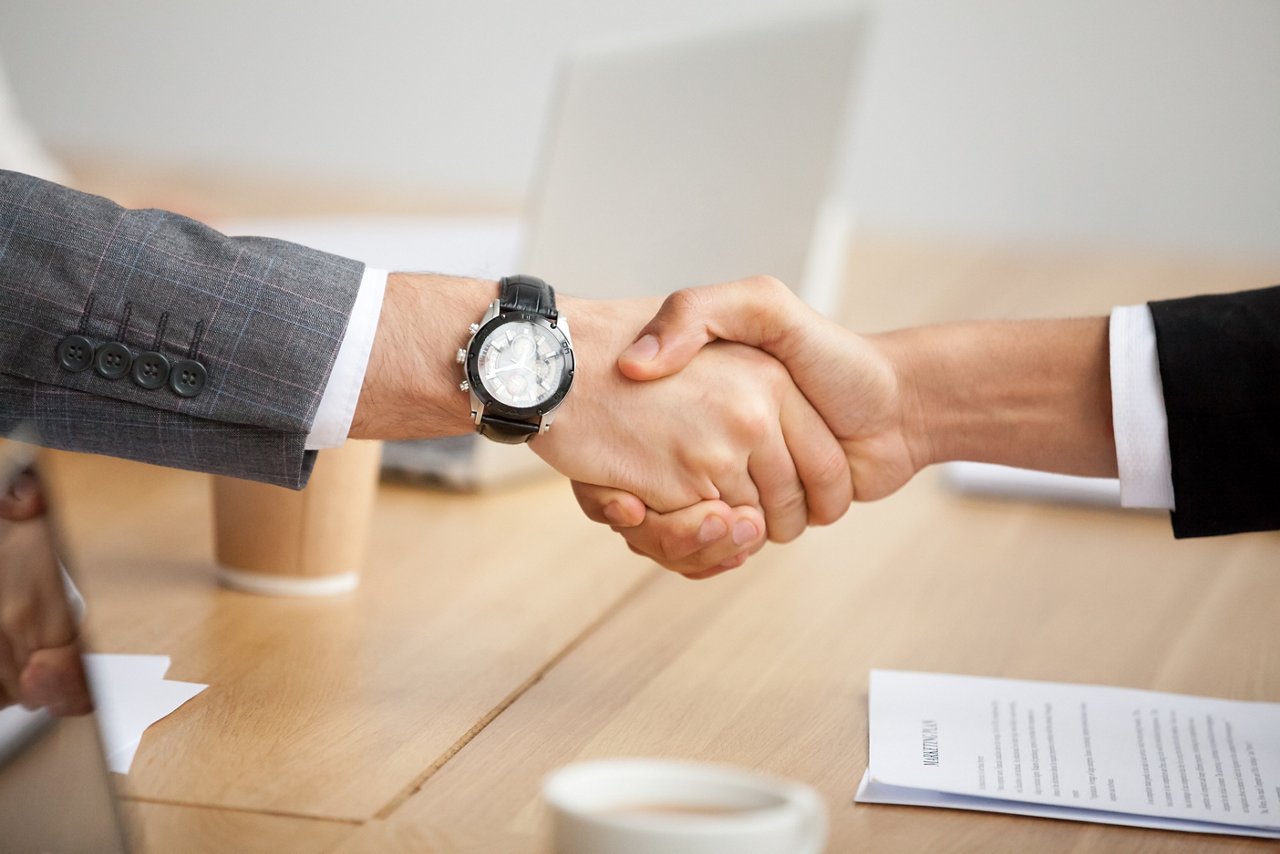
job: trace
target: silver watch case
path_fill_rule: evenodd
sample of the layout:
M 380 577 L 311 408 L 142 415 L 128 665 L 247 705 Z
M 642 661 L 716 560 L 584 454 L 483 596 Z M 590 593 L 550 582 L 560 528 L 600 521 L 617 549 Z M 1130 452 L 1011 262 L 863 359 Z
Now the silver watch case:
M 538 313 L 519 311 L 503 311 L 499 300 L 494 300 L 478 323 L 471 324 L 469 328 L 471 335 L 464 351 L 460 351 L 464 377 L 461 387 L 470 393 L 472 419 L 478 428 L 484 415 L 489 414 L 513 420 L 530 421 L 538 417 L 538 435 L 547 432 L 572 385 L 575 367 L 574 351 L 568 320 L 561 315 L 554 323 Z M 558 390 L 543 404 L 537 407 L 521 408 L 508 406 L 490 396 L 484 388 L 478 373 L 477 364 L 479 353 L 477 342 L 486 338 L 495 327 L 514 321 L 524 321 L 543 326 L 559 339 L 565 356 L 565 367 Z

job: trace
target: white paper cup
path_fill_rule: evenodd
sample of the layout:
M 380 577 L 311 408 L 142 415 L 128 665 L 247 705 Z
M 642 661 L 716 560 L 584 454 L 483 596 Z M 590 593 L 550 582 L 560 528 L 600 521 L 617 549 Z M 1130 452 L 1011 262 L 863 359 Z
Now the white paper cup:
M 544 780 L 543 796 L 553 816 L 553 850 L 559 854 L 822 854 L 827 834 L 826 808 L 820 796 L 809 786 L 732 767 L 670 760 L 622 759 L 569 764 Z

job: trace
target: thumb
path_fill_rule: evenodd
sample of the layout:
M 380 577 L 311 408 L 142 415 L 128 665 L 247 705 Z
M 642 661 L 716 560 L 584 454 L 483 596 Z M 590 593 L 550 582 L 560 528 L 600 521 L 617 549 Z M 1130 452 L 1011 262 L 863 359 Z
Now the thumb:
M 729 283 L 679 290 L 667 297 L 657 314 L 641 331 L 634 343 L 619 357 L 618 364 L 622 374 L 633 380 L 652 380 L 673 374 L 684 368 L 705 345 L 719 338 L 761 348 L 778 355 L 775 350 L 794 327 L 799 300 L 782 282 L 770 277 L 756 277 Z

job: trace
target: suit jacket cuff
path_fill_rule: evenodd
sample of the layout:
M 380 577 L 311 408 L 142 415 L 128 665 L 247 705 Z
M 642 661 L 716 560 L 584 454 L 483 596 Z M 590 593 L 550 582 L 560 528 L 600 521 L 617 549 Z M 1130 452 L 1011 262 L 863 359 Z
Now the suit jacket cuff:
M 1174 533 L 1178 538 L 1280 528 L 1280 409 L 1277 381 L 1280 371 L 1280 286 L 1254 291 L 1193 297 L 1151 303 L 1168 421 L 1173 483 L 1177 504 L 1173 517 Z

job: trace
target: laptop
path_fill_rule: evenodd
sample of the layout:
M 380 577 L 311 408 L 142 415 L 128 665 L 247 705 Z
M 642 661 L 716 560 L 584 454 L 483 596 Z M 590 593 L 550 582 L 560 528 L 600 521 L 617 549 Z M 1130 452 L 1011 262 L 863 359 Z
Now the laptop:
M 31 712 L 15 705 L 0 710 L 0 848 L 6 851 L 60 852 L 126 852 L 128 848 L 94 714 L 55 719 L 43 710 Z M 0 493 L 7 493 L 18 476 L 27 469 L 35 456 L 32 444 L 0 438 Z M 5 551 L 20 548 L 25 539 L 0 537 L 0 572 L 19 557 Z M 50 505 L 42 517 L 15 524 L 44 524 L 52 527 L 52 542 L 58 541 L 56 507 Z M 53 572 L 59 564 L 56 557 L 47 562 Z
M 529 237 L 523 266 L 570 293 L 602 299 L 664 294 L 676 289 L 766 273 L 782 279 L 819 310 L 832 309 L 838 292 L 845 226 L 844 201 L 836 197 L 854 94 L 855 66 L 864 27 L 860 13 L 844 10 L 801 17 L 775 18 L 703 32 L 635 37 L 587 46 L 572 53 L 562 64 L 528 224 Z

